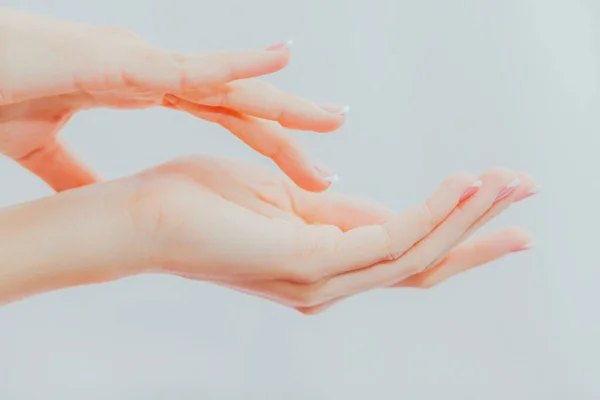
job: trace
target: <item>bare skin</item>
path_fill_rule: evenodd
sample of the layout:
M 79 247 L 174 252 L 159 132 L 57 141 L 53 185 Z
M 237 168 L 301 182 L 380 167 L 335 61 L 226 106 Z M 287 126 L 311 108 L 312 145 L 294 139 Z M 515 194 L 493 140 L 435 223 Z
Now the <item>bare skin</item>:
M 286 67 L 290 58 L 290 43 L 281 42 L 262 50 L 196 54 L 183 54 L 155 47 L 124 28 L 93 26 L 58 20 L 0 7 L 0 152 L 12 158 L 41 178 L 57 191 L 78 187 L 98 181 L 99 177 L 72 153 L 58 136 L 60 130 L 76 112 L 97 107 L 131 109 L 161 106 L 183 111 L 221 125 L 258 152 L 270 158 L 300 187 L 313 191 L 322 191 L 329 187 L 336 175 L 328 168 L 312 161 L 285 128 L 298 129 L 323 133 L 334 131 L 342 125 L 347 107 L 330 104 L 320 104 L 294 96 L 255 78 L 276 72 Z
M 376 288 L 389 287 L 430 287 L 454 275 L 528 247 L 532 238 L 518 227 L 496 231 L 479 238 L 468 239 L 473 233 L 516 201 L 528 196 L 536 185 L 529 176 L 502 169 L 489 170 L 477 179 L 466 174 L 457 174 L 446 179 L 426 201 L 399 214 L 380 205 L 354 198 L 330 193 L 313 193 L 299 188 L 286 178 L 246 163 L 209 157 L 195 156 L 174 161 L 123 179 L 92 185 L 5 209 L 0 212 L 0 301 L 7 302 L 46 291 L 79 285 L 104 282 L 143 273 L 165 273 L 210 282 L 269 299 L 309 314 L 318 313 L 343 298 Z

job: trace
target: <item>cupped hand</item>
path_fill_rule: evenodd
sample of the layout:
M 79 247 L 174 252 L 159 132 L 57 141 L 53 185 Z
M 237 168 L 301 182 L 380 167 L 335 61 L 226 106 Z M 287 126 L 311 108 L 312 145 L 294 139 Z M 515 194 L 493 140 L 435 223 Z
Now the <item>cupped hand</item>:
M 291 95 L 261 81 L 251 78 L 275 72 L 285 67 L 289 60 L 289 43 L 279 43 L 263 50 L 199 54 L 183 54 L 154 47 L 129 31 L 118 28 L 90 26 L 47 18 L 0 7 L 0 56 L 2 63 L 0 70 L 0 152 L 11 157 L 40 177 L 58 191 L 85 185 L 97 181 L 98 177 L 68 150 L 57 136 L 62 126 L 78 111 L 96 107 L 107 107 L 124 109 L 163 106 L 184 111 L 219 124 L 229 130 L 255 150 L 270 158 L 301 187 L 313 191 L 321 191 L 329 186 L 336 176 L 323 165 L 314 162 L 283 128 L 328 132 L 339 128 L 344 121 L 345 107 L 327 104 L 320 105 Z
M 266 298 L 308 313 L 315 313 L 344 298 L 370 289 L 394 286 L 428 287 L 458 273 L 527 247 L 531 240 L 528 234 L 516 228 L 494 232 L 478 239 L 466 240 L 472 233 L 515 201 L 525 197 L 534 190 L 534 182 L 526 175 L 503 169 L 490 170 L 477 179 L 467 174 L 458 174 L 450 177 L 424 202 L 398 215 L 385 207 L 350 197 L 328 193 L 313 193 L 300 189 L 283 177 L 245 163 L 208 157 L 191 157 L 168 163 L 126 179 L 127 185 L 137 187 L 131 205 L 134 230 L 146 252 L 139 265 L 148 267 L 132 272 L 162 272 L 215 283 Z

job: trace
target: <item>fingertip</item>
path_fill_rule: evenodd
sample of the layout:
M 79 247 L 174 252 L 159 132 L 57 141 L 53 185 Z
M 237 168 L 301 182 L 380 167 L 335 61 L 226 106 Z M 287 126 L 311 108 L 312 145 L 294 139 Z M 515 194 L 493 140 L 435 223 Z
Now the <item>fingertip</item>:
M 263 51 L 264 54 L 268 61 L 266 68 L 269 72 L 265 72 L 265 74 L 272 73 L 280 70 L 286 67 L 289 63 L 291 58 L 291 54 L 288 47 L 284 47 L 274 50 L 267 50 Z
M 495 252 L 499 252 L 504 254 L 523 251 L 531 249 L 534 245 L 534 239 L 532 235 L 521 227 L 507 227 L 491 233 L 487 237 L 483 237 L 484 243 L 487 242 L 492 249 L 496 249 Z
M 268 46 L 265 50 L 272 51 L 285 50 L 289 50 L 292 45 L 293 45 L 293 41 L 292 40 L 288 40 L 284 42 L 278 42 L 272 45 Z
M 284 157 L 278 157 L 273 160 L 283 173 L 287 175 L 294 184 L 299 188 L 309 192 L 314 192 L 316 193 L 325 191 L 333 184 L 333 180 L 329 180 L 316 170 L 314 166 L 307 160 L 309 162 L 301 162 L 299 163 Z
M 533 241 L 533 238 L 531 234 L 523 228 L 514 226 L 515 227 L 507 227 L 499 230 L 498 233 L 499 236 L 505 239 L 511 239 L 516 241 L 523 242 Z
M 323 192 L 330 188 L 333 183 L 328 181 L 321 177 L 313 174 L 306 174 L 295 176 L 293 174 L 289 174 L 290 179 L 300 188 L 307 191 L 317 193 Z
M 312 111 L 296 115 L 287 115 L 286 119 L 282 119 L 278 121 L 280 125 L 288 129 L 310 131 L 320 134 L 328 134 L 341 128 L 345 121 L 343 116 L 325 112 L 317 107 L 315 107 Z

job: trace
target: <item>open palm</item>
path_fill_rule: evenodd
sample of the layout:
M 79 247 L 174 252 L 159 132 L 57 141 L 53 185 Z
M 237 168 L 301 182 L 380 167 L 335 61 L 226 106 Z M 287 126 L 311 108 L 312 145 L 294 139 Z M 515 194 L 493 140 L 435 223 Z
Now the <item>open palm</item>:
M 447 179 L 425 202 L 398 215 L 381 205 L 338 194 L 309 192 L 299 188 L 286 178 L 247 163 L 205 156 L 185 158 L 143 172 L 135 178 L 148 188 L 137 203 L 145 211 L 136 218 L 148 231 L 139 236 L 152 238 L 143 248 L 151 249 L 148 265 L 184 277 L 207 281 L 264 297 L 309 313 L 317 312 L 344 298 L 373 288 L 394 286 L 429 287 L 453 275 L 524 248 L 531 238 L 520 229 L 499 230 L 475 239 L 467 240 L 474 232 L 531 190 L 535 183 L 527 176 L 519 173 L 520 184 L 511 185 L 517 175 L 510 170 L 496 169 L 484 173 L 473 191 L 474 177 L 460 173 Z M 464 192 L 472 193 L 465 199 Z

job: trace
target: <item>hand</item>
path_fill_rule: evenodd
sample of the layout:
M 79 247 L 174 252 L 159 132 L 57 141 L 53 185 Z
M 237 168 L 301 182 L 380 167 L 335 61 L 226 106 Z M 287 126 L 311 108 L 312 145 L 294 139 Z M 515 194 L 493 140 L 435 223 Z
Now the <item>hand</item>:
M 480 177 L 479 188 L 472 176 L 460 174 L 450 177 L 422 204 L 397 215 L 385 207 L 349 197 L 327 193 L 311 193 L 298 188 L 285 179 L 248 164 L 208 157 L 193 157 L 165 164 L 136 176 L 139 188 L 134 215 L 139 236 L 145 239 L 143 247 L 149 249 L 144 265 L 152 267 L 140 271 L 158 271 L 211 282 L 270 299 L 309 314 L 315 313 L 348 296 L 375 288 L 392 286 L 415 287 L 430 287 L 453 275 L 516 251 L 525 250 L 531 241 L 528 234 L 517 228 L 501 230 L 473 240 L 467 240 L 474 232 L 513 203 L 533 193 L 535 185 L 529 176 L 502 169 L 491 170 Z
M 59 191 L 97 182 L 98 177 L 73 155 L 57 137 L 60 129 L 77 111 L 98 107 L 108 107 L 125 109 L 163 106 L 189 112 L 196 116 L 220 124 L 261 154 L 271 158 L 296 183 L 307 190 L 318 191 L 325 190 L 336 176 L 324 166 L 313 163 L 305 152 L 282 127 L 323 132 L 333 131 L 342 125 L 346 108 L 332 105 L 319 105 L 283 92 L 268 84 L 251 78 L 275 72 L 285 67 L 289 60 L 289 44 L 280 43 L 265 50 L 206 54 L 179 54 L 154 47 L 132 33 L 121 28 L 89 26 L 32 15 L 0 7 L 0 56 L 2 63 L 0 70 L 0 152 L 14 159 Z
M 483 174 L 476 185 L 472 176 L 461 174 L 450 177 L 422 204 L 397 215 L 385 207 L 353 198 L 329 193 L 313 193 L 300 189 L 288 180 L 248 164 L 208 157 L 191 157 L 162 165 L 127 178 L 86 187 L 0 210 L 0 302 L 70 286 L 108 281 L 145 272 L 162 272 L 207 281 L 264 297 L 309 313 L 315 313 L 346 297 L 373 288 L 395 286 L 428 287 L 450 276 L 526 247 L 532 239 L 520 229 L 502 230 L 482 238 L 463 242 L 475 231 L 514 202 L 534 192 L 533 182 L 527 175 L 520 175 L 520 184 L 514 184 L 515 173 L 499 168 Z

